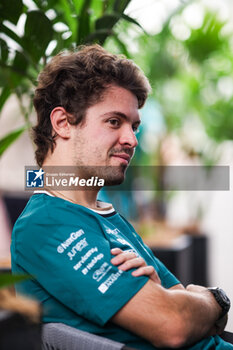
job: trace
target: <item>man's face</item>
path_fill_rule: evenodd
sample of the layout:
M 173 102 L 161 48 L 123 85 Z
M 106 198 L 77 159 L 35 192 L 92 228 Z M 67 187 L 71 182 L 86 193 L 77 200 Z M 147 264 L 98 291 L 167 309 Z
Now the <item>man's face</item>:
M 87 109 L 84 123 L 74 127 L 72 136 L 73 144 L 72 154 L 73 158 L 73 164 L 76 166 L 81 166 L 82 172 L 82 176 L 88 178 L 92 176 L 96 176 L 105 180 L 105 185 L 112 185 L 121 183 L 124 180 L 125 172 L 134 153 L 135 148 L 137 144 L 135 133 L 140 123 L 138 111 L 138 102 L 136 97 L 129 91 L 121 87 L 113 86 L 107 89 L 102 100 L 93 106 Z

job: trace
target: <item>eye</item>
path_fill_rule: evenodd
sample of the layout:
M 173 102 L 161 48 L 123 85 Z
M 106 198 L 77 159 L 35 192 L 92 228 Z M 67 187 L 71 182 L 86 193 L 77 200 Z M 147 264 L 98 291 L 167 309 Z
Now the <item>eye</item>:
M 112 118 L 108 120 L 108 123 L 112 124 L 111 125 L 111 126 L 116 127 L 120 126 L 120 121 L 119 120 L 115 118 Z
M 139 130 L 139 125 L 135 126 L 132 126 L 133 131 L 135 135 L 138 134 Z

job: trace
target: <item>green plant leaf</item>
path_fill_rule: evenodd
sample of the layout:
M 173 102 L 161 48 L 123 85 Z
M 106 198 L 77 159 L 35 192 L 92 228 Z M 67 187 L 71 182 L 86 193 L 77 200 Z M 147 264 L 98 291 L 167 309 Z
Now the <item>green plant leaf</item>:
M 32 278 L 30 275 L 23 275 L 21 274 L 17 275 L 13 275 L 10 273 L 1 273 L 0 276 L 0 288 L 6 287 L 25 280 Z
M 25 58 L 24 54 L 18 51 L 17 51 L 15 56 L 14 61 L 12 66 L 17 70 L 22 72 L 22 75 L 25 74 L 28 66 L 29 61 Z
M 23 9 L 23 5 L 22 0 L 1 0 L 0 3 L 0 19 L 3 20 L 7 20 L 15 24 L 17 24 L 17 22 L 21 14 Z
M 92 1 L 91 6 L 92 15 L 92 19 L 95 20 L 100 17 L 105 13 L 104 10 L 106 0 L 101 1 L 97 1 L 96 0 Z
M 25 33 L 23 39 L 24 46 L 30 54 L 35 60 L 37 62 L 45 53 L 46 48 L 53 37 L 53 30 L 51 21 L 48 18 L 42 11 L 34 10 L 36 11 L 31 11 L 27 13 L 27 17 L 25 25 Z
M 122 19 L 122 14 L 116 13 L 112 13 L 110 14 L 106 14 L 96 20 L 95 25 L 96 31 L 93 33 L 91 33 L 91 36 L 95 38 L 94 40 L 96 40 L 102 45 L 103 45 L 108 36 L 113 34 L 112 29 L 114 26 L 118 21 L 118 20 Z
M 0 111 L 1 111 L 5 103 L 11 94 L 11 89 L 7 86 L 6 86 L 2 89 L 0 97 Z
M 5 34 L 17 43 L 22 47 L 23 47 L 23 43 L 21 37 L 20 37 L 13 31 L 5 25 L 2 23 L 0 23 L 0 32 L 1 32 Z
M 202 120 L 204 123 L 207 132 L 210 137 L 218 142 L 221 142 L 225 140 L 233 140 L 233 120 L 232 116 L 233 110 L 233 97 L 228 101 L 220 100 L 210 107 L 206 108 L 207 107 L 203 108 L 202 116 Z
M 29 61 L 33 64 L 32 60 L 29 54 L 28 53 L 28 40 L 26 40 L 22 38 L 4 24 L 2 23 L 0 23 L 0 31 L 17 43 L 21 48 L 22 53 L 27 59 Z M 5 61 L 6 53 L 5 51 L 4 56 L 1 60 L 3 62 Z M 1 48 L 2 50 L 3 48 L 6 52 L 6 46 L 5 48 L 3 42 Z M 7 46 L 7 50 L 9 51 L 9 49 Z
M 203 63 L 203 60 L 208 59 L 211 54 L 216 51 L 221 49 L 226 41 L 221 36 L 221 31 L 225 23 L 221 22 L 217 19 L 217 15 L 213 13 L 206 13 L 203 23 L 202 27 L 198 29 L 193 29 L 189 38 L 185 43 L 189 51 L 191 56 L 196 60 Z
M 65 21 L 69 28 L 72 33 L 73 39 L 75 41 L 76 41 L 77 25 L 77 17 L 73 8 L 72 7 L 73 4 L 66 0 L 60 0 L 61 5 Z
M 122 19 L 123 19 L 129 22 L 130 23 L 132 23 L 138 26 L 142 29 L 145 34 L 147 34 L 145 30 L 140 24 L 139 22 L 138 22 L 133 18 L 127 15 L 123 14 L 121 15 Z
M 77 45 L 86 43 L 85 38 L 87 38 L 89 36 L 90 32 L 90 13 L 89 11 L 92 0 L 87 0 L 85 1 L 84 1 L 80 14 L 78 18 L 78 26 L 77 41 Z
M 91 44 L 92 43 L 96 43 L 96 42 L 100 44 L 100 45 L 104 45 L 103 44 L 107 37 L 108 37 L 114 34 L 112 30 L 108 29 L 102 29 L 91 33 L 88 37 L 85 38 L 85 43 Z
M 130 2 L 132 0 L 115 0 L 115 2 L 113 8 L 114 11 L 122 14 L 123 13 Z
M 112 36 L 114 40 L 119 48 L 121 53 L 125 55 L 126 57 L 130 58 L 130 55 L 128 50 L 127 47 L 122 40 L 120 40 L 118 36 L 114 34 L 112 35 L 114 36 Z
M 27 126 L 23 126 L 23 127 L 17 129 L 12 132 L 11 132 L 1 139 L 0 140 L 0 156 L 2 156 L 2 155 L 7 148 L 24 132 L 27 128 Z
M 124 14 L 117 13 L 113 12 L 115 13 L 107 14 L 106 14 L 101 17 L 97 19 L 95 24 L 96 30 L 105 29 L 111 29 L 119 20 L 123 19 L 138 26 L 145 32 L 141 25 L 134 19 Z
M 79 14 L 81 10 L 81 8 L 83 5 L 81 0 L 73 0 L 73 4 L 77 15 L 78 14 Z M 84 1 L 85 3 L 85 0 Z
M 115 24 L 121 17 L 121 15 L 117 13 L 112 13 L 110 14 L 106 14 L 96 20 L 95 25 L 96 30 L 107 29 L 111 29 Z
M 14 89 L 20 85 L 18 84 L 20 84 L 27 79 L 28 79 L 33 82 L 34 82 L 33 77 L 31 73 L 29 74 L 26 70 L 19 66 L 12 64 L 13 65 L 8 65 L 3 62 L 0 59 L 0 68 L 1 66 L 0 73 L 0 86 L 5 87 L 9 87 L 14 93 Z
M 0 59 L 4 62 L 6 62 L 8 58 L 9 49 L 6 42 L 2 39 L 0 37 Z
M 56 9 L 56 6 L 58 2 L 58 0 L 51 0 L 47 1 L 43 0 L 33 0 L 33 1 L 37 6 L 40 9 L 44 11 L 42 12 L 45 12 L 50 9 Z

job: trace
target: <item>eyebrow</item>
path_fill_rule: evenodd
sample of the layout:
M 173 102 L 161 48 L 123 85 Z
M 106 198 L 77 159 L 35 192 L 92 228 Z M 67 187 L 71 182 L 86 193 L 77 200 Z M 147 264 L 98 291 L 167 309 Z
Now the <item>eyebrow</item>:
M 117 116 L 127 121 L 130 121 L 130 118 L 125 114 L 121 112 L 117 111 L 110 111 L 112 112 L 103 113 L 105 114 L 101 115 L 101 117 L 112 116 L 112 117 Z M 140 125 L 141 121 L 139 118 L 138 121 L 137 119 L 134 123 L 133 121 L 133 124 L 137 124 Z

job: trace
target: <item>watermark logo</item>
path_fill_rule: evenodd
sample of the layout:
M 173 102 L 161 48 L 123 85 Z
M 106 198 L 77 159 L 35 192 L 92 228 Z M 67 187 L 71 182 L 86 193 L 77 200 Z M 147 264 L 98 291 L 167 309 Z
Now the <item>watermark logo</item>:
M 26 170 L 26 187 L 29 188 L 43 188 L 44 186 L 44 174 L 45 172 L 41 169 L 37 170 Z
M 80 177 L 80 173 L 83 170 L 79 167 L 63 166 L 43 166 L 43 168 L 37 169 L 33 165 L 32 167 L 26 166 L 25 169 L 25 190 L 32 190 L 39 189 L 43 188 L 49 190 L 83 190 L 87 189 L 89 190 L 103 187 L 105 180 L 97 176 L 83 177 L 85 178 Z
M 61 191 L 66 190 L 93 190 L 100 189 L 104 186 L 108 186 L 108 191 L 201 191 L 229 191 L 230 187 L 230 166 L 134 166 L 130 166 L 127 171 L 127 176 L 122 184 L 118 185 L 123 180 L 121 168 L 114 166 L 113 167 L 107 166 L 84 166 L 43 166 L 43 170 L 38 168 L 34 165 L 25 167 L 25 189 L 29 191 L 42 188 L 49 190 Z M 117 233 L 109 230 L 108 234 L 115 234 Z

